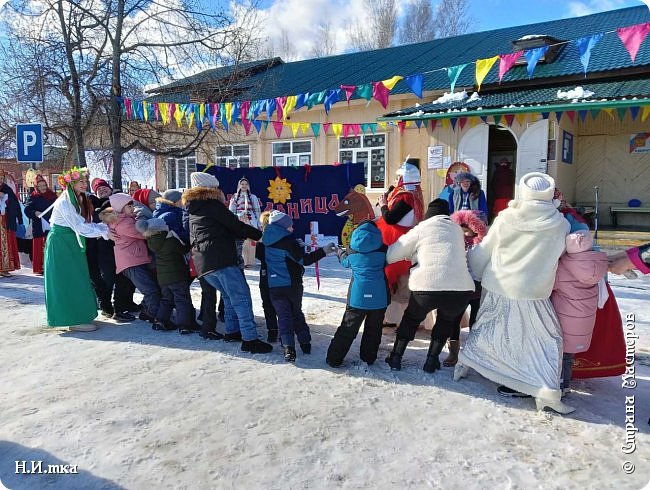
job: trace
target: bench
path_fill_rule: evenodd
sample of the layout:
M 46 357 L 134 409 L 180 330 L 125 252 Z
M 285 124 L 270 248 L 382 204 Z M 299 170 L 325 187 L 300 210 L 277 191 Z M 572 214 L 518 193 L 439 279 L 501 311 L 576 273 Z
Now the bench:
M 650 207 L 634 207 L 620 206 L 622 207 L 611 206 L 610 211 L 612 218 L 613 224 L 616 228 L 618 226 L 617 219 L 617 213 L 650 213 Z

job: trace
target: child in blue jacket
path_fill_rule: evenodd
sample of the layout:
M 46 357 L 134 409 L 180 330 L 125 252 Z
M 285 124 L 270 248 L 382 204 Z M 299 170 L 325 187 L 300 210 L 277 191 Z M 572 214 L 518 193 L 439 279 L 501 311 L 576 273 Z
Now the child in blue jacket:
M 277 313 L 280 338 L 284 349 L 286 362 L 294 362 L 296 358 L 295 337 L 297 337 L 302 351 L 306 354 L 311 353 L 311 335 L 302 310 L 302 302 L 303 290 L 302 277 L 304 273 L 304 266 L 311 265 L 327 255 L 336 251 L 336 245 L 331 243 L 310 253 L 305 254 L 304 247 L 297 239 L 292 236 L 293 222 L 289 216 L 279 211 L 275 210 L 269 214 L 269 224 L 265 227 L 262 238 L 267 268 L 268 285 L 273 306 Z
M 352 277 L 349 288 L 345 314 L 329 346 L 326 361 L 332 367 L 340 367 L 365 319 L 365 323 L 360 348 L 360 359 L 370 365 L 376 360 L 381 341 L 383 320 L 388 303 L 388 288 L 384 270 L 387 247 L 383 244 L 381 232 L 373 221 L 367 221 L 360 224 L 352 233 L 348 252 L 340 255 L 341 264 L 345 267 L 352 268 Z

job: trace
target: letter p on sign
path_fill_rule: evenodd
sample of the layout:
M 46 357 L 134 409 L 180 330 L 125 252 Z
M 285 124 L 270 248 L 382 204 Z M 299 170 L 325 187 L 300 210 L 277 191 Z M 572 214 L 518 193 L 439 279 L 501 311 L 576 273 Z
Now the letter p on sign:
M 17 162 L 26 163 L 42 163 L 43 159 L 43 133 L 42 124 L 38 123 L 32 124 L 18 124 L 16 127 L 16 156 Z

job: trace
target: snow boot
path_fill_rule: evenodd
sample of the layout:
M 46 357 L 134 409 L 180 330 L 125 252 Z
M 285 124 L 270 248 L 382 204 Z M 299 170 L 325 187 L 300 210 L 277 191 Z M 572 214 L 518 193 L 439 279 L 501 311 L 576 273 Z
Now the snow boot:
M 203 332 L 203 331 L 199 334 L 203 339 L 208 340 L 222 340 L 224 339 L 224 335 L 216 331 L 211 331 Z
M 239 331 L 235 331 L 237 332 L 230 333 L 226 333 L 224 336 L 224 340 L 227 342 L 241 342 L 242 340 L 241 332 Z
M 443 362 L 443 366 L 448 367 L 452 367 L 456 365 L 458 361 L 458 355 L 460 351 L 460 340 L 449 340 L 448 345 L 449 350 L 449 354 Z
M 469 368 L 461 363 L 462 362 L 458 362 L 455 367 L 454 372 L 454 381 L 458 381 L 463 378 L 467 377 L 467 376 L 469 372 Z
M 284 357 L 285 361 L 290 362 L 295 362 L 296 360 L 296 352 L 295 347 L 289 346 L 285 346 L 284 351 Z
M 300 343 L 300 347 L 303 353 L 306 354 L 311 354 L 311 343 L 307 342 L 308 343 Z
M 401 363 L 402 357 L 404 353 L 409 342 L 409 340 L 400 339 L 396 339 L 394 344 L 393 349 L 384 362 L 388 363 L 392 370 L 401 370 Z
M 429 373 L 433 373 L 441 367 L 439 359 L 439 356 L 446 342 L 442 340 L 435 338 L 431 340 L 423 370 Z
M 273 346 L 259 339 L 255 339 L 250 341 L 242 341 L 241 347 L 241 351 L 245 352 L 249 352 L 253 354 L 263 354 L 271 352 L 273 348 Z

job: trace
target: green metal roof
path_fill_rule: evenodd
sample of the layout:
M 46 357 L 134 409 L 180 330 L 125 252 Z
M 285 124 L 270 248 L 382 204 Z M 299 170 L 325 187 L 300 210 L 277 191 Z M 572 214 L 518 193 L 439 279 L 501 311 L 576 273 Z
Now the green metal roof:
M 457 86 L 473 86 L 475 82 L 475 60 L 513 52 L 512 41 L 527 35 L 545 35 L 564 40 L 571 40 L 632 25 L 650 21 L 650 11 L 646 6 L 639 6 L 584 16 L 468 34 L 426 42 L 382 49 L 279 64 L 245 78 L 237 86 L 239 94 L 230 100 L 256 100 L 337 88 L 341 85 L 358 85 L 389 78 L 395 75 L 408 75 L 438 70 L 424 75 L 424 91 L 449 90 L 450 84 L 445 68 L 465 63 L 470 63 L 460 75 Z M 647 39 L 641 46 L 634 64 L 616 33 L 605 35 L 592 51 L 587 80 L 591 74 L 635 67 L 650 66 L 650 43 Z M 580 77 L 584 71 L 574 42 L 563 46 L 553 64 L 538 64 L 533 75 L 534 80 L 571 76 Z M 180 80 L 163 88 L 186 88 L 191 84 L 224 78 L 223 67 Z M 515 66 L 505 75 L 503 83 L 528 80 L 526 66 Z M 482 84 L 484 89 L 498 81 L 496 63 Z M 411 92 L 406 83 L 401 80 L 390 93 L 394 95 Z
M 650 104 L 650 78 L 633 80 L 623 80 L 592 83 L 575 83 L 543 88 L 532 88 L 480 94 L 480 98 L 472 101 L 466 100 L 442 104 L 434 102 L 404 109 L 386 115 L 378 120 L 411 120 L 462 117 L 475 115 L 512 114 L 522 112 L 541 112 L 583 110 L 599 108 L 640 106 Z M 576 102 L 558 97 L 558 91 L 567 92 L 575 88 L 580 85 L 584 90 L 592 91 L 594 95 Z

